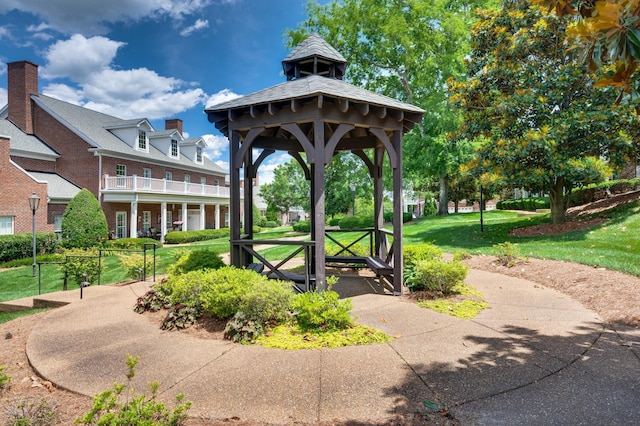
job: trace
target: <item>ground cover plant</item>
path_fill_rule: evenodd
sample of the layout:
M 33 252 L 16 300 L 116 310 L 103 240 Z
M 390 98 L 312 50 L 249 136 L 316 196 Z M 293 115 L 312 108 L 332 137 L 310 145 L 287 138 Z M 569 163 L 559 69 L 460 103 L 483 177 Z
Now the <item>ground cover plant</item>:
M 206 315 L 225 322 L 224 337 L 235 342 L 249 344 L 256 343 L 285 349 L 331 347 L 389 341 L 389 337 L 378 331 L 355 323 L 350 314 L 352 307 L 350 300 L 341 300 L 336 292 L 330 289 L 337 279 L 328 277 L 329 290 L 321 293 L 313 292 L 295 294 L 290 282 L 270 279 L 253 271 L 229 266 L 214 270 L 201 270 L 169 274 L 168 278 L 137 301 L 134 311 L 141 313 L 170 307 L 161 327 L 165 329 L 190 327 L 200 316 Z

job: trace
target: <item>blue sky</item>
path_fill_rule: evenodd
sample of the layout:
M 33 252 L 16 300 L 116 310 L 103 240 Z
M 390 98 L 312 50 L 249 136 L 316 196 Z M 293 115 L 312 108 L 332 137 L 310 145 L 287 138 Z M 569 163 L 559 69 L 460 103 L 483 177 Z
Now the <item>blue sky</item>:
M 228 169 L 227 140 L 208 122 L 203 111 L 205 107 L 235 96 L 248 94 L 283 82 L 281 61 L 287 54 L 283 33 L 288 28 L 294 28 L 306 18 L 304 0 L 0 0 L 0 106 L 6 104 L 7 91 L 6 63 L 26 59 L 40 65 L 40 92 L 51 96 L 125 119 L 148 118 L 156 129 L 163 129 L 166 117 L 183 119 L 185 134 L 190 137 L 203 136 L 209 144 L 206 153 L 214 161 Z M 270 180 L 272 170 L 284 157 L 273 156 L 260 170 L 262 181 Z

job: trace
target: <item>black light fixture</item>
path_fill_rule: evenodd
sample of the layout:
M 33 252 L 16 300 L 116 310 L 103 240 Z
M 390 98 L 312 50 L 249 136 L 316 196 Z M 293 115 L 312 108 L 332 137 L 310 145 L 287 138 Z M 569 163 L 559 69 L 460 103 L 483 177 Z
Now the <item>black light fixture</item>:
M 32 272 L 32 276 L 35 277 L 36 275 L 36 229 L 35 218 L 36 212 L 39 207 L 40 199 L 34 191 L 30 197 L 29 195 L 29 205 L 32 212 L 32 247 L 33 255 Z

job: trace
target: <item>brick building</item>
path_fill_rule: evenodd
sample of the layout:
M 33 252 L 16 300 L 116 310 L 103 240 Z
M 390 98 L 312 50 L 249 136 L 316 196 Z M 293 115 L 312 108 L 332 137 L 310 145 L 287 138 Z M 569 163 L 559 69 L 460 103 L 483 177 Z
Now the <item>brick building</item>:
M 226 226 L 228 219 L 229 191 L 225 184 L 227 172 L 209 160 L 203 153 L 206 143 L 202 138 L 184 138 L 181 119 L 165 120 L 165 129 L 155 130 L 146 118 L 125 120 L 55 99 L 38 93 L 38 66 L 28 61 L 8 63 L 8 104 L 0 110 L 0 233 L 31 232 L 31 212 L 27 198 L 35 191 L 42 200 L 36 215 L 38 232 L 59 230 L 62 215 L 69 200 L 82 188 L 88 188 L 100 201 L 113 237 L 118 238 L 151 235 L 163 239 L 167 232 L 174 229 L 191 230 Z

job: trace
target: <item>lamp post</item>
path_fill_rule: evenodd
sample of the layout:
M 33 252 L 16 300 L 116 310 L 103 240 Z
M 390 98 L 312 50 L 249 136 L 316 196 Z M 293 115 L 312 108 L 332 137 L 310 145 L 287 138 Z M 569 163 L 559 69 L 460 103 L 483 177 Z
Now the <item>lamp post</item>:
M 353 201 L 352 206 L 352 214 L 355 218 L 355 194 L 356 186 L 354 183 L 350 183 L 349 186 L 350 189 L 353 195 L 352 200 Z
M 39 206 L 40 199 L 35 192 L 29 197 L 29 203 L 32 213 L 32 243 L 33 257 L 32 272 L 32 276 L 35 277 L 36 275 L 36 228 L 35 219 L 36 211 Z

